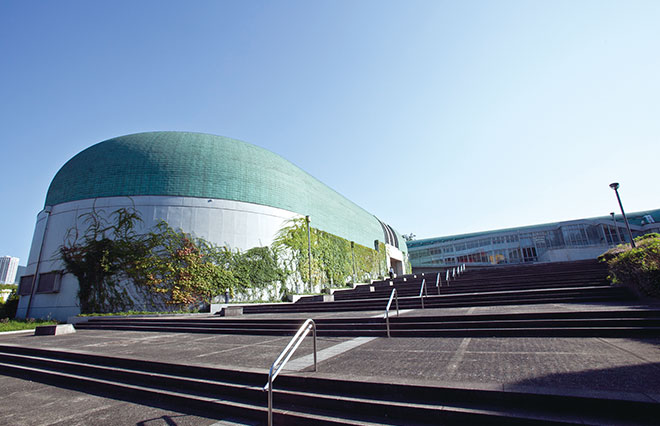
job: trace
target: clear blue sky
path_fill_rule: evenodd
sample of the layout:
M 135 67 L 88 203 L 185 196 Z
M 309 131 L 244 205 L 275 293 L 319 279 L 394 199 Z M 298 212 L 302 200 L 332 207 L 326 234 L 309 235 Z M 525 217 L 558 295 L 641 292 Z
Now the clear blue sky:
M 0 3 L 0 107 L 2 195 L 0 255 L 18 256 L 25 265 L 37 214 L 42 208 L 49 182 L 66 160 L 90 145 L 115 136 L 150 130 L 180 130 L 206 132 L 244 140 L 278 153 L 404 233 L 413 232 L 420 238 L 603 215 L 618 209 L 609 182 L 617 181 L 627 211 L 660 208 L 660 2 L 656 1 L 218 1 L 47 1 L 5 0 Z

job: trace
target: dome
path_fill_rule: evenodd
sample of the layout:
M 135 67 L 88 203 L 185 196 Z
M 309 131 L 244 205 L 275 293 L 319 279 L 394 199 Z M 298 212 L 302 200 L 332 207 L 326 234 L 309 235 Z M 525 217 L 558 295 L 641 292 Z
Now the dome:
M 311 217 L 313 226 L 371 247 L 375 238 L 383 241 L 381 223 L 372 215 L 280 156 L 257 146 L 237 140 L 208 134 L 184 132 L 147 132 L 118 137 L 101 142 L 84 150 L 72 158 L 58 171 L 49 188 L 45 204 L 51 206 L 73 201 L 103 197 L 130 196 L 177 196 L 232 200 L 275 207 Z

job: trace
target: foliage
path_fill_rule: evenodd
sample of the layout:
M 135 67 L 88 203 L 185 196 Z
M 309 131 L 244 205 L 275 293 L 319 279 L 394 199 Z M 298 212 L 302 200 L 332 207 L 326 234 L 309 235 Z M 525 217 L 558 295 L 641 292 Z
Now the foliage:
M 252 295 L 251 290 L 272 289 L 269 298 L 279 298 L 277 291 L 284 290 L 281 299 L 289 300 L 292 296 L 289 289 L 278 287 L 290 278 L 301 279 L 310 285 L 307 291 L 312 291 L 315 284 L 324 284 L 327 288 L 343 286 L 352 281 L 367 280 L 381 275 L 385 269 L 385 245 L 380 243 L 379 252 L 311 227 L 311 280 L 309 275 L 307 225 L 305 219 L 296 219 L 280 231 L 272 247 L 256 247 L 243 252 L 215 246 L 205 240 L 172 228 L 164 221 L 148 232 L 137 233 L 142 221 L 135 209 L 122 208 L 107 216 L 96 210 L 81 216 L 87 228 L 80 234 L 77 228 L 72 228 L 60 250 L 60 257 L 65 266 L 65 271 L 76 276 L 79 283 L 79 300 L 82 314 L 123 312 L 136 307 L 136 297 L 144 300 L 157 309 L 168 306 L 187 311 L 211 302 L 214 297 L 237 292 L 263 298 L 263 291 Z
M 54 325 L 58 322 L 51 320 L 36 320 L 32 319 L 24 320 L 10 320 L 5 318 L 0 321 L 0 332 L 14 331 L 23 330 L 28 330 L 36 328 L 37 326 L 48 325 Z
M 628 244 L 619 245 L 600 256 L 599 260 L 607 262 L 612 282 L 632 287 L 645 296 L 660 297 L 660 234 L 654 233 L 635 238 L 636 248 L 632 249 Z
M 15 284 L 0 284 L 0 290 L 7 290 L 7 289 L 11 290 L 15 290 L 19 287 Z
M 130 272 L 136 263 L 148 255 L 150 250 L 147 237 L 137 233 L 135 227 L 143 221 L 135 210 L 123 208 L 111 213 L 107 219 L 101 211 L 94 210 L 80 216 L 87 227 L 85 232 L 80 236 L 77 226 L 69 230 L 65 242 L 59 249 L 60 257 L 65 266 L 65 271 L 76 276 L 79 284 L 78 297 L 82 313 L 118 311 L 131 307 L 132 300 L 122 282 L 129 278 Z
M 154 231 L 147 233 L 145 241 L 151 249 L 148 254 L 137 259 L 134 266 L 128 274 L 137 286 L 142 286 L 159 299 L 169 305 L 184 306 L 195 306 L 201 303 L 210 303 L 212 298 L 227 291 L 231 292 L 237 285 L 237 281 L 233 273 L 215 261 L 223 257 L 217 253 L 219 249 L 202 239 L 193 237 L 189 234 L 172 229 L 166 222 L 160 222 Z
M 414 233 L 409 233 L 411 234 L 404 234 L 401 236 L 405 239 L 404 240 L 408 242 L 411 241 L 415 240 L 416 236 Z
M 248 288 L 265 288 L 278 282 L 282 282 L 286 280 L 287 274 L 279 265 L 279 259 L 276 251 L 269 247 L 254 247 L 243 253 L 237 251 L 224 258 L 228 259 L 228 267 L 233 273 L 237 280 L 237 291 L 242 291 Z
M 15 288 L 4 303 L 0 303 L 0 320 L 5 318 L 10 319 L 15 317 L 17 308 L 18 307 L 19 297 Z
M 268 247 L 257 247 L 244 252 L 233 252 L 227 248 L 214 246 L 205 240 L 172 228 L 165 222 L 160 222 L 151 232 L 137 233 L 137 227 L 143 222 L 135 209 L 122 208 L 105 217 L 102 211 L 93 211 L 81 216 L 87 229 L 81 235 L 76 227 L 69 230 L 65 243 L 60 248 L 60 257 L 65 266 L 65 271 L 76 276 L 79 284 L 78 296 L 82 314 L 122 312 L 135 307 L 135 296 L 139 296 L 154 307 L 175 306 L 182 310 L 189 310 L 211 302 L 213 298 L 227 292 L 232 293 L 250 288 L 263 288 L 286 279 L 286 274 L 279 264 L 277 253 Z M 136 294 L 130 294 L 128 288 L 134 289 Z
M 385 268 L 385 247 L 382 243 L 379 252 L 344 239 L 335 235 L 310 227 L 311 257 L 311 281 L 309 274 L 310 267 L 308 253 L 307 223 L 305 218 L 292 219 L 288 225 L 281 229 L 277 236 L 273 245 L 274 249 L 279 255 L 287 276 L 298 273 L 303 282 L 310 284 L 325 284 L 336 287 L 345 285 L 349 281 L 364 280 L 378 276 Z

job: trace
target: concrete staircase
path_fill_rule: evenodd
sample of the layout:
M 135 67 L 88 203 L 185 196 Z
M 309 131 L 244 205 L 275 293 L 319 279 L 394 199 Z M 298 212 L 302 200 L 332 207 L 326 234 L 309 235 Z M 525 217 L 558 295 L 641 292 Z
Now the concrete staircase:
M 390 312 L 391 337 L 529 337 L 629 337 L 660 336 L 660 310 L 605 310 L 603 311 L 518 313 L 502 314 L 446 316 L 416 316 L 396 317 L 396 312 Z M 76 325 L 76 329 L 198 333 L 221 334 L 284 335 L 292 335 L 300 326 L 303 320 L 270 318 L 258 319 L 209 318 L 204 319 L 114 318 L 100 318 Z M 318 336 L 357 337 L 383 337 L 387 335 L 384 318 L 316 318 Z
M 604 264 L 590 260 L 584 261 L 534 265 L 523 265 L 482 269 L 470 269 L 463 275 L 457 278 L 450 278 L 449 282 L 445 281 L 445 272 L 406 275 L 392 281 L 388 280 L 374 282 L 371 286 L 362 285 L 352 290 L 335 291 L 335 300 L 350 300 L 389 297 L 392 288 L 396 288 L 400 296 L 418 296 L 421 284 L 425 278 L 429 294 L 442 295 L 477 292 L 512 291 L 548 288 L 567 288 L 576 287 L 609 286 L 607 279 L 607 269 Z M 440 286 L 436 289 L 437 274 L 440 274 Z M 305 302 L 305 297 L 298 302 Z
M 424 297 L 424 308 L 431 309 L 464 307 L 589 302 L 616 302 L 633 300 L 633 295 L 625 288 L 611 287 L 605 279 L 606 269 L 594 262 L 575 262 L 567 264 L 501 268 L 486 270 L 475 270 L 440 288 L 441 295 L 433 294 L 438 288 L 430 287 L 431 295 Z M 426 315 L 426 311 L 419 311 L 412 315 L 398 318 L 393 310 L 390 314 L 391 337 L 490 336 L 528 337 L 557 336 L 627 337 L 660 335 L 660 310 L 645 309 L 626 310 L 611 309 L 568 312 L 507 313 L 479 315 Z M 400 278 L 392 283 L 385 281 L 373 284 L 374 291 L 358 289 L 349 292 L 339 301 L 243 306 L 244 313 L 268 313 L 306 315 L 312 318 L 319 312 L 365 311 L 379 311 L 384 313 L 380 317 L 346 318 L 315 318 L 319 336 L 386 336 L 385 307 L 393 287 L 397 289 L 400 309 L 420 309 L 423 303 L 419 295 L 422 276 L 408 276 L 405 281 Z M 253 319 L 244 317 L 179 318 L 173 319 L 112 317 L 91 319 L 75 326 L 79 329 L 94 329 L 225 334 L 290 335 L 300 326 L 302 320 L 282 318 Z M 428 281 L 435 286 L 435 275 Z
M 594 261 L 580 261 L 551 264 L 516 266 L 469 270 L 460 277 L 447 283 L 444 274 L 440 272 L 442 285 L 435 288 L 437 274 L 410 275 L 392 280 L 375 282 L 371 285 L 362 285 L 352 290 L 335 291 L 334 296 L 335 302 L 319 302 L 313 297 L 304 298 L 294 304 L 245 305 L 242 311 L 247 314 L 257 313 L 332 312 L 384 309 L 393 288 L 397 289 L 401 309 L 414 309 L 421 308 L 420 292 L 422 280 L 426 280 L 428 298 L 424 298 L 424 306 L 429 308 L 516 305 L 547 303 L 627 301 L 634 300 L 634 295 L 627 288 L 611 287 L 607 281 L 607 270 L 605 266 Z
M 439 387 L 307 377 L 303 375 L 283 375 L 276 380 L 274 394 L 274 423 L 290 425 L 413 425 L 503 424 L 526 425 L 578 424 L 645 425 L 657 424 L 660 413 L 660 404 L 626 395 L 567 394 Z M 33 348 L 0 345 L 0 374 L 31 380 L 99 395 L 210 417 L 254 424 L 266 424 L 266 393 L 262 391 L 268 375 L 252 372 L 202 367 Z

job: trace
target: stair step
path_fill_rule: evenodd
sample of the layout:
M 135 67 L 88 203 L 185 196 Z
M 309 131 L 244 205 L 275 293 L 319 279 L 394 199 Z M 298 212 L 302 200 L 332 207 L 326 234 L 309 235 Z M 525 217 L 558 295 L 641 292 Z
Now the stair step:
M 603 424 L 654 424 L 660 412 L 660 404 L 646 401 L 598 398 L 594 397 L 550 395 L 504 391 L 448 388 L 363 382 L 286 375 L 278 378 L 274 392 L 274 420 L 282 424 L 374 425 L 435 424 Z M 37 349 L 0 347 L 0 373 L 98 394 L 110 394 L 117 398 L 145 404 L 160 404 L 209 417 L 231 417 L 261 421 L 266 419 L 266 394 L 261 387 L 205 378 L 180 376 L 152 370 L 187 371 L 188 367 L 174 364 L 140 362 L 135 360 Z M 189 370 L 207 377 L 229 375 L 239 380 L 244 373 L 251 383 L 256 373 L 195 367 Z M 17 355 L 11 352 L 27 352 L 31 354 Z M 266 374 L 259 375 L 265 383 Z M 146 369 L 134 369 L 141 365 Z

